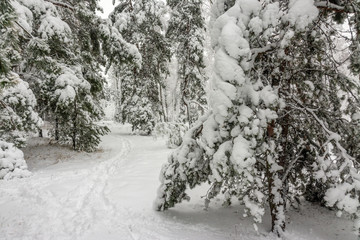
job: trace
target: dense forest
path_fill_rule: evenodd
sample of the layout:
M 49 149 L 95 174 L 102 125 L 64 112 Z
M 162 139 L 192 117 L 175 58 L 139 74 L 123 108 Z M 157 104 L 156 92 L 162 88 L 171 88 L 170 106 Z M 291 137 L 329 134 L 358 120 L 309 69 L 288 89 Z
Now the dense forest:
M 161 182 L 155 204 L 155 210 L 164 211 L 189 198 L 186 191 L 204 183 L 210 184 L 205 200 L 205 209 L 217 195 L 224 195 L 224 207 L 238 201 L 245 206 L 245 215 L 253 218 L 255 228 L 262 222 L 266 208 L 270 209 L 271 231 L 281 237 L 286 229 L 286 208 L 295 207 L 304 199 L 337 211 L 337 215 L 346 214 L 354 221 L 354 231 L 360 234 L 360 16 L 360 0 L 167 0 L 113 0 L 114 9 L 105 20 L 96 14 L 101 10 L 98 0 L 0 0 L 0 180 L 29 176 L 22 149 L 31 136 L 47 137 L 58 144 L 71 146 L 74 151 L 95 152 L 102 137 L 111 131 L 102 121 L 105 116 L 104 111 L 110 104 L 113 108 L 112 121 L 131 124 L 133 134 L 167 137 L 167 147 L 175 149 L 161 170 Z

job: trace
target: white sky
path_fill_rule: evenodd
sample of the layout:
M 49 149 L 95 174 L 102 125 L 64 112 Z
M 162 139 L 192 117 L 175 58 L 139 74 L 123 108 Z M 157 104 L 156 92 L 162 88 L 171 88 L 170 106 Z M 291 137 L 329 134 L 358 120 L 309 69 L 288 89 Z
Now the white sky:
M 99 3 L 102 8 L 103 8 L 104 12 L 105 13 L 99 13 L 101 12 L 97 13 L 103 18 L 107 18 L 110 13 L 111 13 L 115 6 L 113 5 L 112 4 L 113 0 L 100 0 Z M 116 5 L 116 0 L 115 3 Z
M 114 7 L 118 4 L 118 1 L 115 1 L 115 5 L 112 5 L 113 0 L 100 0 L 99 3 L 102 8 L 103 8 L 104 12 L 105 13 L 102 13 L 98 12 L 99 15 L 103 18 L 107 18 L 109 14 L 113 11 Z M 165 2 L 165 0 L 161 0 L 164 2 Z

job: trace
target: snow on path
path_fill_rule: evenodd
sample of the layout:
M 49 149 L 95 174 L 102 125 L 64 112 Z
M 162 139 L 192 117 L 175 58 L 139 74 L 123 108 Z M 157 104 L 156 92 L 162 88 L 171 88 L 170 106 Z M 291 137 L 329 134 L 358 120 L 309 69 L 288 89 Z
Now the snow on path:
M 152 206 L 159 183 L 158 176 L 161 167 L 171 150 L 166 149 L 163 141 L 154 141 L 152 137 L 135 136 L 129 135 L 127 128 L 112 125 L 112 133 L 104 137 L 101 146 L 104 151 L 92 155 L 75 153 L 71 160 L 49 161 L 47 166 L 29 160 L 34 168 L 34 174 L 31 178 L 8 181 L 0 181 L 0 239 L 65 239 L 79 239 L 90 240 L 94 239 L 147 240 L 166 240 L 205 239 L 210 240 L 239 239 L 243 240 L 260 239 L 277 239 L 267 233 L 269 229 L 268 217 L 263 218 L 265 223 L 259 227 L 261 233 L 255 233 L 250 219 L 242 217 L 241 207 L 222 208 L 220 198 L 215 199 L 208 211 L 204 211 L 201 196 L 208 190 L 206 185 L 191 191 L 192 201 L 183 203 L 175 208 L 163 213 L 153 211 Z M 327 240 L 332 239 L 351 240 L 356 238 L 349 233 L 351 223 L 347 220 L 334 218 L 334 214 L 322 208 L 311 206 L 304 206 L 304 211 L 300 213 L 294 212 L 290 214 L 292 222 L 288 224 L 288 235 L 290 240 L 311 239 Z M 43 155 L 47 148 L 41 147 L 31 149 L 28 155 L 39 158 Z
M 130 142 L 124 138 L 112 137 L 117 141 L 119 151 L 116 155 L 105 161 L 101 161 L 90 169 L 77 169 L 75 166 L 73 172 L 65 171 L 64 172 L 58 171 L 54 173 L 52 168 L 49 172 L 35 173 L 32 178 L 5 182 L 1 182 L 1 195 L 0 199 L 1 207 L 0 223 L 1 229 L 10 230 L 2 232 L 6 235 L 0 237 L 6 239 L 78 239 L 89 229 L 99 221 L 106 221 L 109 213 L 114 212 L 114 208 L 109 201 L 105 192 L 108 182 L 110 176 L 116 173 L 117 169 L 121 167 L 126 161 L 126 157 L 130 150 Z M 9 199 L 10 197 L 11 201 L 5 201 Z

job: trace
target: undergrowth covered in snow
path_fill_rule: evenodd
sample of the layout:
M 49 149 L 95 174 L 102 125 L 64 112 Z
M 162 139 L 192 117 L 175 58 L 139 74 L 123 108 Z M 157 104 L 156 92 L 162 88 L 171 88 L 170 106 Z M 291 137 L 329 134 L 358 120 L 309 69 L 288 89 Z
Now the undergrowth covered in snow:
M 1 179 L 8 180 L 14 178 L 18 178 L 27 177 L 31 175 L 31 174 L 27 169 L 27 165 L 24 159 L 24 155 L 22 151 L 15 147 L 14 144 L 9 143 L 2 141 L 0 141 L 0 181 Z

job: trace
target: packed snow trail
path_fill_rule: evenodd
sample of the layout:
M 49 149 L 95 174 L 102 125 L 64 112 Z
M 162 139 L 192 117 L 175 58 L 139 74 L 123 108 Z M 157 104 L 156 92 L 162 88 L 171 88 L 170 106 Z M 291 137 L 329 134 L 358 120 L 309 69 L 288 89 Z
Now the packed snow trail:
M 0 181 L 0 239 L 45 239 L 74 240 L 78 239 L 89 240 L 95 239 L 144 240 L 167 240 L 202 239 L 213 240 L 236 239 L 248 240 L 257 239 L 277 239 L 267 233 L 269 229 L 268 216 L 263 217 L 265 224 L 259 226 L 260 233 L 256 233 L 249 218 L 244 218 L 241 207 L 235 206 L 228 208 L 221 207 L 221 198 L 216 198 L 208 211 L 204 211 L 201 196 L 207 191 L 207 185 L 190 192 L 193 200 L 182 204 L 164 213 L 153 211 L 152 206 L 159 183 L 158 176 L 162 165 L 171 151 L 166 148 L 163 140 L 154 141 L 153 137 L 136 136 L 130 135 L 128 127 L 112 125 L 112 133 L 104 137 L 101 146 L 102 152 L 91 154 L 70 152 L 73 156 L 67 156 L 63 149 L 58 150 L 53 146 L 39 146 L 31 148 L 27 153 L 34 159 L 29 159 L 29 165 L 33 166 L 33 177 L 8 181 Z M 356 238 L 350 233 L 351 221 L 334 218 L 334 213 L 320 207 L 305 205 L 302 212 L 291 212 L 291 221 L 288 225 L 288 238 L 292 240 L 309 239 L 334 239 L 351 240 Z M 33 160 L 40 159 L 44 154 L 48 159 L 53 155 L 60 159 L 48 162 L 46 166 Z
M 117 142 L 119 151 L 116 155 L 107 160 L 101 162 L 89 169 L 80 169 L 74 168 L 74 173 L 66 171 L 47 174 L 34 174 L 34 176 L 28 179 L 19 180 L 12 182 L 4 182 L 1 191 L 1 199 L 6 199 L 7 194 L 13 198 L 19 206 L 27 205 L 29 209 L 36 210 L 23 217 L 20 222 L 16 222 L 20 216 L 10 216 L 10 219 L 2 219 L 1 224 L 4 224 L 13 222 L 15 227 L 19 225 L 24 228 L 24 232 L 15 230 L 7 234 L 6 239 L 36 239 L 40 238 L 47 239 L 65 238 L 72 239 L 77 239 L 100 221 L 107 221 L 109 218 L 109 213 L 115 212 L 114 206 L 109 201 L 107 197 L 106 190 L 110 176 L 116 174 L 117 170 L 122 167 L 131 148 L 130 142 L 126 138 L 113 137 Z M 14 188 L 11 184 L 16 182 L 19 184 Z M 15 203 L 8 203 L 16 208 Z

